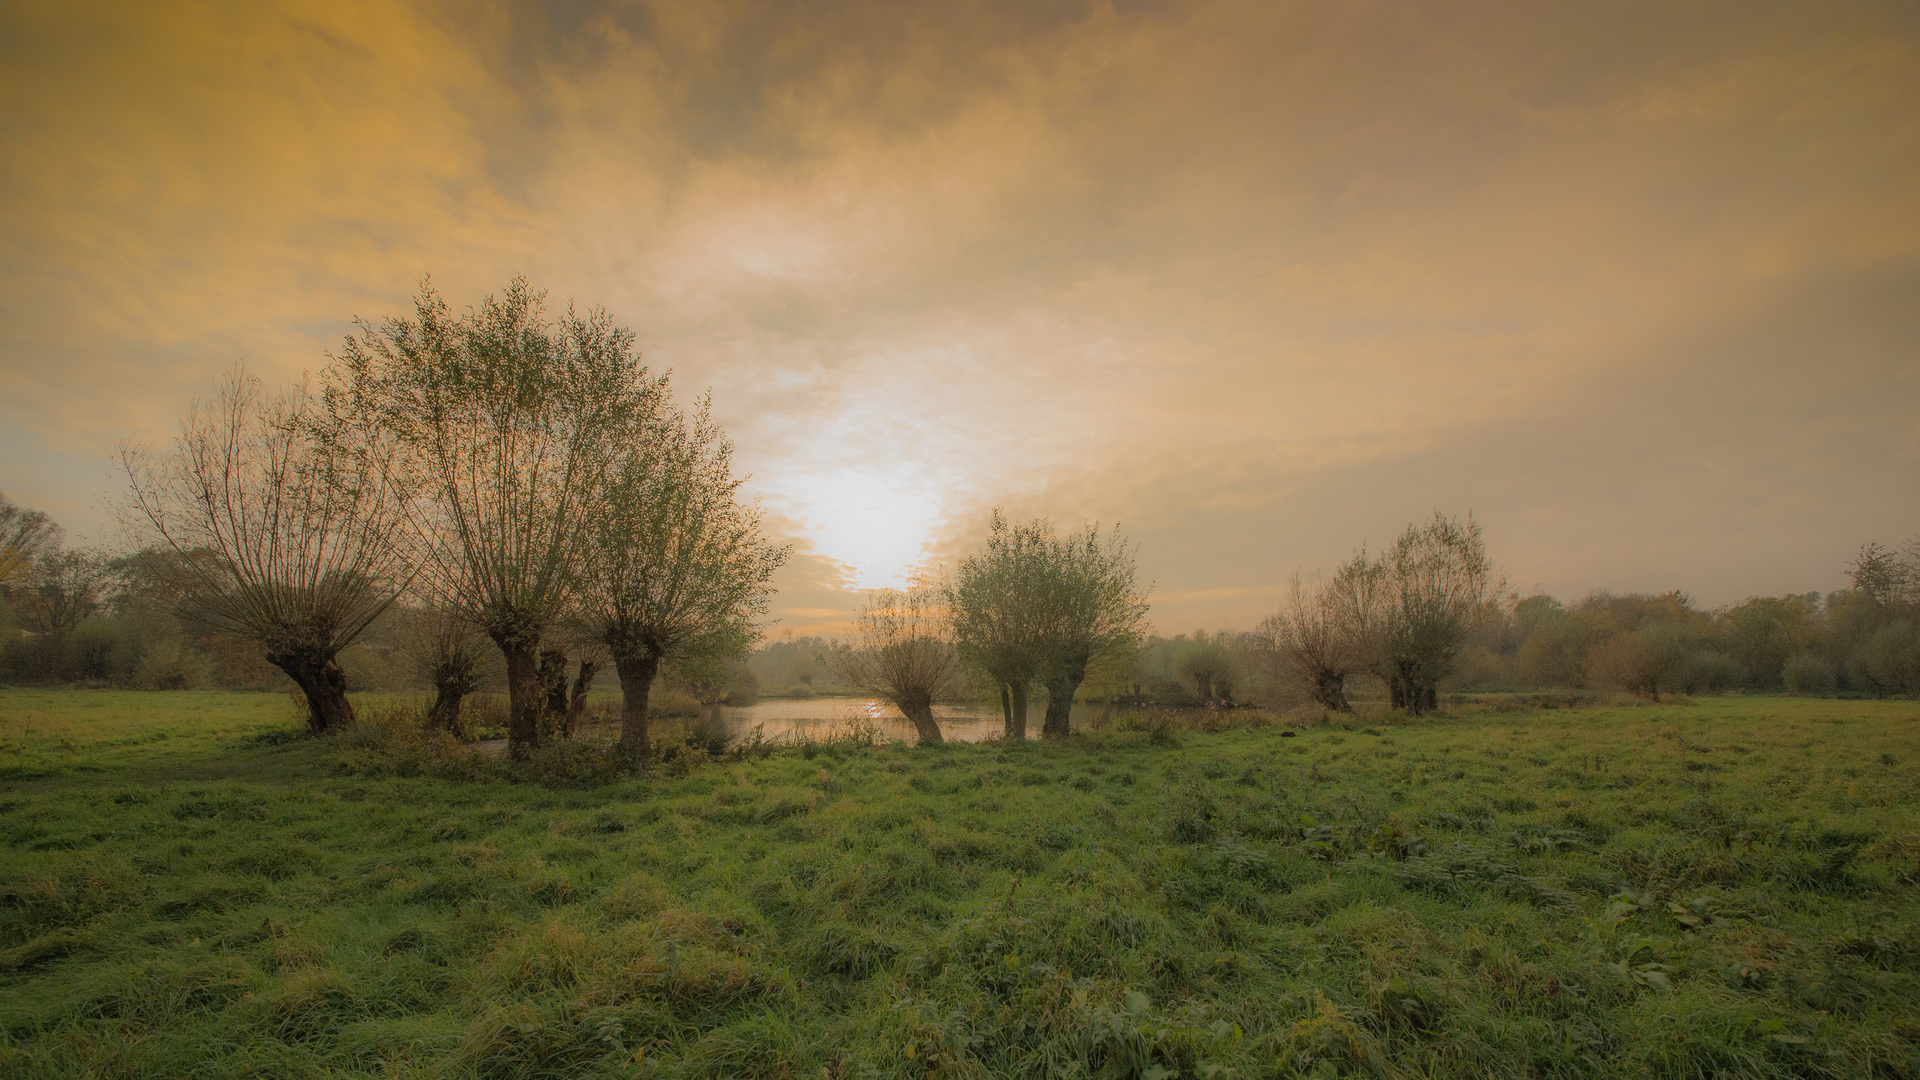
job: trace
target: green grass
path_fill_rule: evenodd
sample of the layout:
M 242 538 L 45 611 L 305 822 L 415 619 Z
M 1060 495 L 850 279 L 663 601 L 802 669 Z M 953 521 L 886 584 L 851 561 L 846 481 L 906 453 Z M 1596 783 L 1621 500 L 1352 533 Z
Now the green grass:
M 0 1076 L 408 1076 L 1912 1076 L 1920 1072 L 1920 709 L 1912 703 L 1733 698 L 1635 708 L 1443 715 L 1405 726 L 1365 717 L 1344 728 L 1104 731 L 1058 746 L 816 747 L 581 790 L 376 774 L 364 743 L 300 739 L 287 699 L 274 695 L 0 692 Z

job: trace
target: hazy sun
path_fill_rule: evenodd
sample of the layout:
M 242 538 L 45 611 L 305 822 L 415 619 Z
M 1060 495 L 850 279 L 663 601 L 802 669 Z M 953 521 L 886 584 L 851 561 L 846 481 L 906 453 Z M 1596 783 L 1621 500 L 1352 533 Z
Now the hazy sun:
M 888 467 L 853 467 L 797 478 L 781 485 L 783 490 L 769 494 L 769 501 L 800 523 L 803 534 L 818 554 L 846 566 L 853 588 L 868 589 L 903 586 L 925 559 L 943 514 L 942 496 L 908 463 Z

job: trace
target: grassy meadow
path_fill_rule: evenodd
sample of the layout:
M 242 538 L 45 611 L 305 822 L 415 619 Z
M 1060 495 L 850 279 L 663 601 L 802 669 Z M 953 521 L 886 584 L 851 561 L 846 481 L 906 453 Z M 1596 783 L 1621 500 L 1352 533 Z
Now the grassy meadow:
M 374 732 L 308 740 L 282 695 L 0 690 L 0 1076 L 1139 1077 L 1916 1076 L 1920 1063 L 1920 704 L 1751 697 L 1593 709 L 1460 708 L 1407 725 L 1381 716 L 1199 730 L 1151 715 L 1052 745 L 875 746 L 849 739 L 708 760 L 690 748 L 648 777 L 587 786 L 448 777 Z

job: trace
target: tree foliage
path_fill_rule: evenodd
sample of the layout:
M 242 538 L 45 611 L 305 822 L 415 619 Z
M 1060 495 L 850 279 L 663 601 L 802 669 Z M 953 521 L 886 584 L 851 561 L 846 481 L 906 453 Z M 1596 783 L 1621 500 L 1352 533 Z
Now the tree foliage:
M 407 611 L 407 624 L 401 633 L 404 656 L 416 676 L 430 687 L 435 695 L 428 712 L 428 725 L 463 739 L 468 735 L 463 708 L 465 699 L 479 688 L 487 672 L 487 641 L 476 626 L 453 612 L 432 607 Z
M 1303 689 L 1318 704 L 1332 711 L 1353 712 L 1346 691 L 1346 679 L 1377 666 L 1388 615 L 1387 562 L 1369 558 L 1364 548 L 1328 579 L 1304 583 L 1296 574 L 1290 585 L 1287 602 L 1280 612 L 1265 619 L 1256 632 L 1278 669 L 1277 674 Z
M 235 369 L 208 402 L 195 403 L 168 453 L 124 445 L 121 457 L 131 492 L 119 516 L 143 542 L 175 553 L 173 595 L 192 618 L 264 646 L 266 658 L 302 688 L 314 729 L 327 730 L 352 722 L 337 656 L 394 600 L 402 573 L 399 531 L 406 510 L 391 443 L 332 434 L 304 387 L 268 396 L 257 379 Z
M 1411 525 L 1383 554 L 1370 558 L 1364 547 L 1329 579 L 1305 584 L 1296 576 L 1283 609 L 1263 622 L 1257 634 L 1278 673 L 1327 709 L 1350 712 L 1345 681 L 1359 671 L 1374 670 L 1387 682 L 1391 706 L 1415 715 L 1437 706 L 1439 683 L 1451 674 L 1471 629 L 1490 614 L 1500 614 L 1493 603 L 1505 588 L 1495 580 L 1480 528 L 1470 515 L 1463 522 L 1437 513 L 1429 523 Z
M 949 635 L 947 614 L 938 607 L 943 589 L 921 582 L 903 590 L 887 589 L 872 591 L 855 621 L 858 644 L 835 649 L 829 659 L 838 676 L 861 691 L 892 702 L 912 724 L 921 742 L 942 743 L 943 734 L 932 712 L 932 703 L 949 687 L 957 667 L 957 654 Z
M 622 440 L 623 448 L 608 486 L 591 514 L 590 553 L 581 583 L 580 619 L 588 635 L 610 652 L 624 692 L 621 745 L 634 759 L 650 757 L 648 705 L 652 684 L 663 661 L 718 661 L 742 655 L 759 635 L 755 619 L 767 611 L 775 571 L 785 562 L 791 549 L 763 537 L 759 507 L 741 503 L 731 465 L 732 445 L 711 417 L 709 401 L 701 400 L 690 418 L 673 409 L 634 418 Z
M 34 559 L 29 569 L 15 576 L 14 583 L 6 589 L 8 601 L 23 627 L 36 634 L 62 636 L 72 632 L 81 622 L 101 609 L 105 592 L 114 576 L 110 558 L 102 552 L 85 549 L 43 551 Z
M 1096 663 L 1123 658 L 1138 646 L 1145 634 L 1148 606 L 1145 592 L 1137 583 L 1136 552 L 1115 527 L 1103 534 L 1095 523 L 1061 539 L 1049 535 L 1037 558 L 1033 614 L 1040 651 L 1039 672 L 1049 694 L 1042 735 L 1058 739 L 1070 732 L 1070 710 L 1075 695 Z
M 986 548 L 963 559 L 944 593 L 960 658 L 986 674 L 999 688 L 1006 737 L 1025 739 L 1030 688 L 1039 675 L 1043 652 L 1040 620 L 1046 567 L 1053 540 L 1049 526 L 1041 519 L 1015 523 L 998 507 L 992 512 Z
M 545 700 L 537 667 L 543 638 L 564 615 L 593 543 L 593 512 L 618 462 L 617 434 L 644 423 L 664 402 L 665 378 L 650 377 L 632 347 L 634 336 L 597 308 L 583 315 L 571 308 L 554 323 L 546 319 L 545 295 L 516 278 L 499 297 L 486 296 L 478 308 L 457 316 L 429 284 L 416 299 L 414 318 L 392 318 L 349 339 L 330 374 L 329 401 L 345 426 L 389 432 L 404 449 L 414 487 L 409 552 L 418 590 L 426 599 L 480 626 L 504 653 L 510 701 L 509 750 L 522 757 L 538 745 Z
M 38 558 L 59 550 L 64 532 L 45 512 L 19 507 L 0 492 L 0 588 L 9 587 L 28 574 Z

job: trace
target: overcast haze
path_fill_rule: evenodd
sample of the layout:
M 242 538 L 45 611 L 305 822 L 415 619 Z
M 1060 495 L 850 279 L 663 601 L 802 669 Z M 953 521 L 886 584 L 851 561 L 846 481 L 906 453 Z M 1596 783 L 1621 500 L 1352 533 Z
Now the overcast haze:
M 329 4 L 11 3 L 0 9 L 0 491 L 99 538 L 115 441 L 164 439 L 189 402 L 237 359 L 278 381 L 320 367 L 357 317 L 400 315 L 425 274 L 459 307 L 524 273 L 554 301 L 606 306 L 686 400 L 708 387 L 774 526 L 799 547 L 775 611 L 792 630 L 836 625 L 860 588 L 967 550 L 996 502 L 1066 524 L 1119 521 L 1138 542 L 1162 631 L 1251 624 L 1273 606 L 1290 572 L 1326 566 L 1436 510 L 1476 514 L 1508 579 L 1572 599 L 1591 589 L 1686 590 L 1704 604 L 1838 586 L 1859 543 L 1920 533 L 1920 10 L 1913 4 L 747 4 Z

